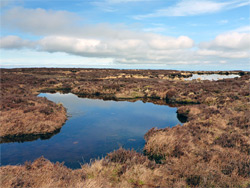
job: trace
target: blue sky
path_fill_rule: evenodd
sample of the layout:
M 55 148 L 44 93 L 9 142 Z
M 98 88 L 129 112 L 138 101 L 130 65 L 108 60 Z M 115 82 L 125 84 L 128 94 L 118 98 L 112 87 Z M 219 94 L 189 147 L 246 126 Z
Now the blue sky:
M 1 0 L 1 44 L 0 48 L 1 62 L 1 67 L 11 68 L 16 67 L 67 67 L 122 68 L 130 69 L 137 68 L 191 70 L 250 70 L 250 0 L 244 0 L 146 0 L 73 0 L 69 1 L 63 0 Z

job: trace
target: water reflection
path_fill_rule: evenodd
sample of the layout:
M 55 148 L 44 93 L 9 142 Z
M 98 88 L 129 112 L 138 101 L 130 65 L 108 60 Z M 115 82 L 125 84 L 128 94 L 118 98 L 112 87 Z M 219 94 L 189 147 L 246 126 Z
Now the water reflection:
M 187 78 L 184 80 L 193 80 L 197 79 L 204 80 L 213 80 L 215 81 L 221 79 L 231 78 L 240 77 L 239 75 L 233 74 L 228 75 L 214 74 L 193 74 L 192 77 Z
M 7 143 L 1 144 L 1 159 L 2 165 L 11 164 L 21 164 L 28 160 L 34 160 L 42 155 L 52 161 L 65 162 L 65 165 L 72 168 L 79 168 L 81 163 L 88 162 L 93 158 L 99 158 L 120 147 L 128 148 L 132 148 L 138 151 L 142 151 L 145 143 L 143 136 L 146 132 L 153 127 L 163 128 L 173 126 L 180 123 L 176 113 L 177 108 L 173 108 L 165 105 L 156 105 L 152 103 L 144 103 L 141 101 L 132 102 L 122 101 L 105 101 L 97 99 L 93 99 L 79 98 L 75 95 L 71 94 L 62 94 L 58 93 L 52 94 L 42 94 L 38 95 L 47 98 L 57 103 L 61 102 L 65 106 L 70 117 L 62 128 L 59 134 L 54 135 L 49 139 L 45 140 L 39 139 L 33 142 L 15 143 Z
M 54 131 L 55 132 L 44 134 L 27 134 L 16 136 L 10 136 L 0 137 L 0 143 L 3 143 L 18 142 L 20 143 L 30 141 L 34 141 L 38 139 L 44 140 L 49 139 L 56 134 L 58 134 L 59 133 L 61 129 L 58 129 Z
M 186 123 L 188 121 L 188 117 L 183 115 L 184 114 L 181 114 L 177 113 L 177 119 L 182 123 Z

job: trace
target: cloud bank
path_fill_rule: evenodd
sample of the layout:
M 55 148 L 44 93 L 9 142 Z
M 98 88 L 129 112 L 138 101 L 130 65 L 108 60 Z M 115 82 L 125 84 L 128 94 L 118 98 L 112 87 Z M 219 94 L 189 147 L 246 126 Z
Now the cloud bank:
M 5 36 L 1 38 L 1 49 L 19 49 L 26 48 L 38 51 L 51 52 L 49 53 L 60 52 L 84 57 L 107 58 L 112 58 L 115 63 L 130 64 L 190 64 L 216 62 L 222 62 L 229 61 L 233 59 L 244 59 L 249 58 L 249 54 L 250 34 L 235 31 L 219 35 L 213 40 L 201 43 L 198 46 L 190 37 L 186 36 L 173 37 L 147 32 L 132 30 L 122 25 L 99 24 L 93 25 L 82 24 L 78 22 L 79 18 L 77 15 L 66 11 L 55 11 L 40 9 L 28 9 L 17 7 L 4 12 L 2 19 L 1 26 L 13 30 L 17 30 L 25 33 L 34 35 L 40 38 L 36 40 L 32 40 L 23 38 L 16 36 Z M 217 8 L 219 5 L 211 3 L 210 6 L 205 7 L 209 11 L 211 7 Z M 203 7 L 204 1 L 199 1 L 196 7 Z M 197 10 L 193 10 L 193 13 L 197 14 Z M 244 27 L 241 31 L 246 30 Z

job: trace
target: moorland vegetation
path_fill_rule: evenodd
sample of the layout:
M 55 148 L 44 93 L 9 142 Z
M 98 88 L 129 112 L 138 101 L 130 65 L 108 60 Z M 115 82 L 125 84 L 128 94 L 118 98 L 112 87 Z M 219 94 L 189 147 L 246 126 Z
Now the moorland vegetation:
M 62 127 L 67 118 L 66 110 L 61 104 L 57 104 L 37 96 L 40 92 L 71 92 L 81 97 L 98 98 L 106 100 L 141 100 L 161 104 L 169 103 L 178 106 L 178 115 L 188 120 L 183 125 L 162 129 L 152 128 L 145 136 L 146 144 L 144 148 L 145 153 L 141 154 L 134 151 L 129 151 L 122 148 L 107 155 L 104 159 L 96 160 L 89 164 L 82 165 L 81 169 L 72 170 L 59 163 L 52 163 L 42 157 L 32 162 L 27 162 L 23 165 L 10 166 L 10 165 L 0 167 L 1 173 L 1 186 L 6 187 L 250 187 L 250 73 L 245 71 L 212 71 L 208 72 L 200 71 L 192 72 L 168 70 L 127 70 L 105 69 L 54 69 L 40 68 L 38 69 L 1 69 L 1 105 L 0 130 L 1 142 L 8 142 L 15 137 L 19 138 L 25 135 L 43 135 L 57 131 Z M 202 80 L 195 80 L 185 81 L 185 79 L 195 74 L 237 74 L 242 77 L 214 81 Z

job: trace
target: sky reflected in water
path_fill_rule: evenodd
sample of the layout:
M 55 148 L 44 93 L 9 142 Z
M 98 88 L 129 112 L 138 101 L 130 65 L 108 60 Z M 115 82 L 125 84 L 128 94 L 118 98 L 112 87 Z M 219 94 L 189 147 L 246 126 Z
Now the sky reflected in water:
M 213 80 L 215 81 L 221 79 L 231 78 L 240 77 L 239 75 L 233 74 L 228 75 L 212 74 L 200 74 L 202 75 L 197 74 L 193 74 L 192 77 L 187 78 L 184 80 L 192 80 L 196 79 L 205 80 Z
M 146 132 L 153 127 L 163 128 L 170 127 L 181 124 L 177 118 L 176 112 L 177 108 L 170 107 L 165 105 L 156 105 L 152 103 L 144 103 L 141 101 L 132 102 L 122 101 L 106 101 L 95 99 L 79 98 L 73 94 L 62 94 L 58 93 L 52 94 L 47 94 L 41 93 L 39 97 L 47 97 L 48 99 L 57 103 L 61 102 L 67 109 L 69 117 L 59 133 L 46 140 L 39 139 L 31 142 L 17 143 L 7 143 L 1 144 L 1 165 L 12 164 L 22 164 L 27 160 L 32 161 L 42 155 L 55 163 L 57 161 L 62 162 L 64 161 L 66 166 L 73 168 L 79 168 L 81 163 L 88 162 L 94 158 L 100 158 L 104 156 L 108 153 L 120 147 L 129 148 L 133 148 L 138 151 L 142 151 L 145 143 L 143 136 Z

